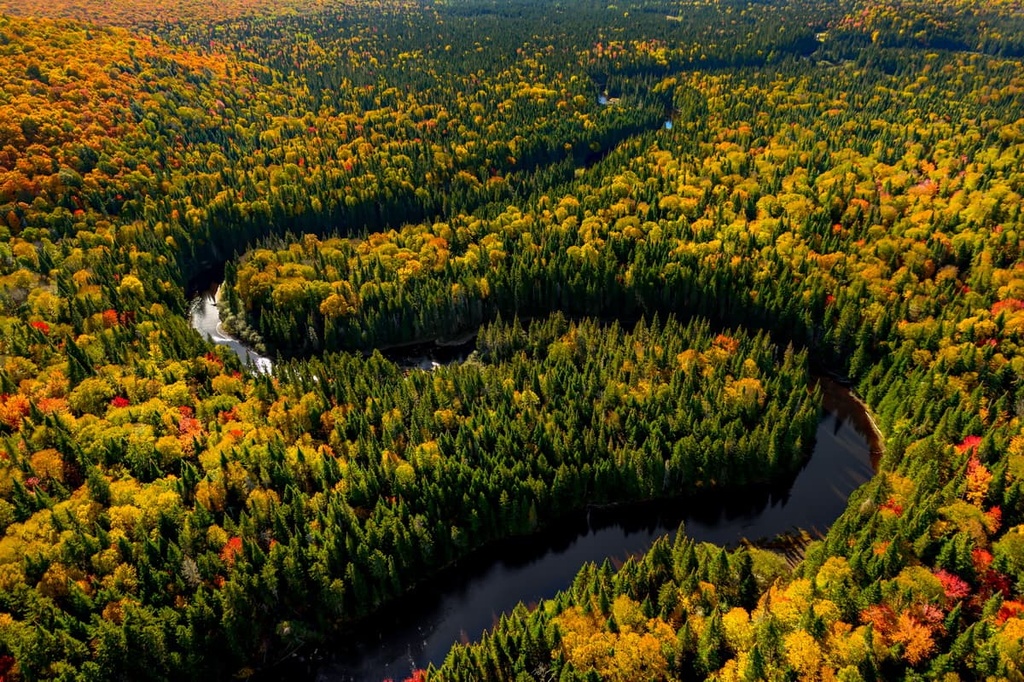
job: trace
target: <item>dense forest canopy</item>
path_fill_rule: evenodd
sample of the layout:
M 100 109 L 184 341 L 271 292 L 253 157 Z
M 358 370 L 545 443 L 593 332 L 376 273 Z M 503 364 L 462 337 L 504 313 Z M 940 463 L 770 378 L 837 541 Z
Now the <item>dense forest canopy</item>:
M 208 679 L 264 673 L 285 656 L 354 629 L 431 575 L 500 540 L 529 534 L 591 504 L 735 494 L 791 475 L 806 459 L 821 410 L 812 365 L 849 379 L 871 409 L 887 445 L 879 472 L 795 567 L 763 548 L 723 549 L 676 536 L 619 568 L 587 565 L 556 599 L 505 615 L 480 643 L 455 646 L 442 666 L 416 672 L 413 680 L 1024 679 L 1024 5 L 1018 0 L 571 1 L 258 0 L 221 2 L 0 1 L 0 679 Z M 220 304 L 230 331 L 280 360 L 267 376 L 188 327 L 191 290 L 223 270 Z M 402 369 L 378 350 L 476 333 L 476 352 L 465 362 L 429 371 Z

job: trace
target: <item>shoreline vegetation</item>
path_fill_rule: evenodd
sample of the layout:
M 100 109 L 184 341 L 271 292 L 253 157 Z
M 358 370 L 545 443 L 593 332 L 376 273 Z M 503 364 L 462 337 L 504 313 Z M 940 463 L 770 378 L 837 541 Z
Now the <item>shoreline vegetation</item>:
M 843 681 L 1020 678 L 1024 668 L 1024 302 L 1024 15 L 1019 0 L 856 0 L 767 3 L 574 0 L 571 8 L 543 0 L 416 2 L 409 0 L 226 0 L 214 9 L 190 1 L 0 0 L 0 677 L 13 680 L 216 679 L 250 676 L 297 647 L 321 644 L 342 624 L 392 614 L 393 598 L 438 567 L 583 506 L 717 487 L 736 490 L 798 471 L 821 422 L 821 392 L 807 393 L 814 362 L 847 379 L 885 440 L 877 471 L 797 564 L 759 547 L 724 548 L 685 537 L 662 539 L 620 566 L 582 561 L 562 591 L 536 609 L 513 608 L 479 641 L 453 646 L 442 663 L 395 674 L 416 681 L 839 679 Z M 190 329 L 188 283 L 223 261 L 223 310 L 283 357 L 270 373 L 249 371 L 237 355 Z M 397 366 L 372 349 L 477 328 L 480 360 L 419 372 Z M 832 420 L 836 443 L 857 440 Z
M 617 500 L 602 503 L 588 502 L 585 507 L 567 511 L 562 517 L 540 521 L 535 527 L 513 533 L 506 538 L 475 549 L 468 555 L 456 558 L 406 588 L 402 594 L 396 596 L 394 608 L 402 608 L 401 603 L 415 603 L 424 590 L 444 582 L 444 576 L 477 564 L 482 558 L 494 556 L 499 545 L 504 542 L 524 543 L 528 546 L 544 546 L 544 537 L 563 524 L 593 513 L 623 512 L 631 514 L 647 509 L 656 519 L 664 505 L 685 502 L 688 506 L 694 504 L 692 495 L 682 498 L 677 495 L 662 495 L 643 499 Z M 822 376 L 811 376 L 808 388 L 824 386 L 821 390 L 824 404 L 834 410 L 849 411 L 849 404 L 844 408 L 840 405 L 845 401 L 861 407 L 861 412 L 846 416 L 862 427 L 867 423 L 873 467 L 877 467 L 877 457 L 882 437 L 865 406 L 850 389 Z M 770 536 L 750 538 L 738 537 L 731 543 L 732 547 L 775 549 L 782 551 L 791 567 L 795 565 L 813 538 L 806 529 L 782 530 Z M 329 654 L 315 654 L 304 648 L 288 655 L 270 668 L 275 669 L 282 665 L 296 665 L 308 671 L 320 664 L 344 666 L 344 656 L 339 660 Z M 727 484 L 722 489 L 706 488 L 692 493 L 713 506 L 723 493 L 732 499 L 754 492 L 767 492 L 763 484 L 757 484 L 749 491 L 737 490 Z M 443 348 L 440 343 L 419 341 L 388 348 L 389 359 L 400 365 L 406 364 L 408 360 L 390 354 L 397 350 L 410 349 L 417 353 L 427 346 Z M 481 336 L 487 338 L 490 332 L 482 328 L 465 334 L 459 345 L 464 345 Z M 347 627 L 344 632 L 359 632 L 361 626 L 357 623 Z M 618 323 L 602 320 L 598 324 L 604 328 Z M 545 323 L 542 319 L 525 321 L 529 323 Z M 478 354 L 486 349 L 476 348 Z

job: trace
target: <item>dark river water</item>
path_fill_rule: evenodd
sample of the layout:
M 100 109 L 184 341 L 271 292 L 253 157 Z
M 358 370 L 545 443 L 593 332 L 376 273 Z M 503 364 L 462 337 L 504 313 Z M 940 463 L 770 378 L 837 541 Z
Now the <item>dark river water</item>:
M 324 682 L 402 680 L 415 669 L 440 663 L 454 643 L 476 640 L 519 602 L 534 604 L 568 587 L 583 563 L 610 560 L 616 563 L 646 551 L 657 537 L 675 533 L 682 523 L 688 536 L 697 540 L 732 546 L 744 540 L 764 539 L 801 529 L 813 535 L 824 533 L 845 508 L 850 494 L 872 476 L 881 443 L 862 404 L 845 387 L 822 377 L 824 411 L 810 459 L 794 478 L 773 488 L 665 502 L 594 510 L 560 522 L 553 528 L 528 538 L 508 541 L 495 548 L 478 553 L 431 580 L 364 625 L 359 635 L 337 640 L 336 645 L 303 655 L 310 660 L 294 660 L 281 671 L 281 679 L 315 679 Z M 206 297 L 193 306 L 193 325 L 216 342 L 228 346 L 263 369 L 270 369 L 270 362 L 218 331 L 216 306 Z M 416 358 L 412 364 L 429 367 L 431 361 Z

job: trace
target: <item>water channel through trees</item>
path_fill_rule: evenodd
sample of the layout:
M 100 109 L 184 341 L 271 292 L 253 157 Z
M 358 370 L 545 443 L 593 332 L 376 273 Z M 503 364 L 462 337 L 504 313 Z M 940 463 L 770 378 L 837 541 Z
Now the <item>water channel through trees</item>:
M 873 475 L 873 462 L 880 450 L 880 438 L 863 404 L 848 389 L 829 379 L 821 378 L 824 408 L 810 459 L 794 478 L 774 486 L 738 494 L 593 509 L 562 521 L 542 533 L 501 543 L 498 547 L 479 552 L 421 586 L 364 625 L 359 636 L 342 638 L 328 651 L 306 652 L 286 666 L 290 677 L 304 669 L 310 678 L 326 682 L 403 679 L 414 669 L 440 663 L 454 642 L 475 640 L 518 603 L 534 604 L 568 587 L 583 563 L 610 560 L 616 563 L 646 551 L 657 538 L 676 532 L 682 523 L 687 534 L 694 539 L 733 547 L 743 541 L 771 538 L 800 530 L 813 536 L 825 532 L 846 507 L 850 494 Z M 255 353 L 222 331 L 212 293 L 206 293 L 193 300 L 192 324 L 200 333 L 229 348 L 260 371 L 271 371 L 272 360 Z M 408 367 L 428 369 L 452 358 L 451 349 L 440 349 L 443 357 L 418 348 L 412 356 L 391 358 Z

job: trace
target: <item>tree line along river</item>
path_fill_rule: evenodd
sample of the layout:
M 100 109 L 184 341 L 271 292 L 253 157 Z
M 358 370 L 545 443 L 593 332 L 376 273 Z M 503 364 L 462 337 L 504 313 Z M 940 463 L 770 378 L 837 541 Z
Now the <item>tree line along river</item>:
M 441 662 L 454 642 L 476 639 L 519 602 L 532 604 L 551 597 L 568 586 L 583 563 L 619 562 L 646 551 L 658 537 L 676 532 L 681 526 L 694 539 L 733 547 L 743 541 L 766 540 L 799 530 L 815 535 L 824 533 L 845 508 L 850 494 L 873 475 L 882 440 L 862 402 L 837 381 L 819 375 L 824 409 L 809 462 L 791 480 L 734 497 L 715 495 L 664 502 L 592 508 L 542 532 L 476 553 L 405 596 L 401 601 L 369 621 L 358 638 L 347 638 L 330 651 L 304 652 L 286 665 L 288 677 L 296 675 L 333 682 L 407 677 L 412 670 Z M 214 286 L 192 300 L 191 326 L 215 343 L 226 346 L 259 371 L 272 371 L 272 362 L 221 330 Z M 411 355 L 390 357 L 410 369 L 428 369 L 441 360 L 452 361 L 450 349 L 438 360 L 419 348 Z

